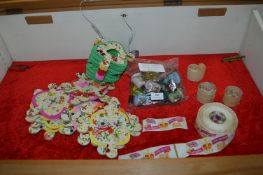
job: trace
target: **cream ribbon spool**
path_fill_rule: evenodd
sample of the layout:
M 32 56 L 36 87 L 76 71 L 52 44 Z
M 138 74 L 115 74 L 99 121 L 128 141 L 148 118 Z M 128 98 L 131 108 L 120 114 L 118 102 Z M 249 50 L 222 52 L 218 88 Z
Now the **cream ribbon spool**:
M 199 134 L 203 137 L 209 137 L 219 135 L 230 134 L 234 134 L 238 125 L 238 120 L 236 115 L 234 111 L 230 108 L 220 103 L 209 103 L 204 105 L 199 109 L 196 120 L 196 128 Z
M 199 109 L 196 120 L 196 128 L 198 132 L 203 138 L 185 143 L 179 143 L 159 146 L 147 148 L 146 149 L 127 154 L 121 155 L 120 154 L 119 159 L 144 159 L 173 158 L 183 158 L 194 155 L 205 155 L 212 154 L 218 152 L 222 150 L 231 142 L 234 137 L 236 129 L 238 125 L 238 120 L 236 115 L 234 111 L 228 107 L 220 103 L 209 103 L 204 105 Z
M 145 83 L 145 82 L 142 77 L 141 73 L 138 73 L 134 74 L 131 78 L 131 82 L 134 83 L 137 88 L 141 88 Z
M 198 85 L 197 98 L 198 101 L 203 104 L 208 103 L 210 103 L 214 101 L 216 91 L 216 87 L 213 83 L 209 82 L 203 82 Z
M 223 103 L 228 106 L 231 107 L 233 107 L 237 105 L 240 101 L 243 94 L 242 90 L 236 86 L 230 86 L 226 87 L 226 88 L 224 92 Z
M 196 82 L 200 81 L 203 77 L 205 73 L 206 68 L 205 64 L 201 63 L 200 64 L 196 65 L 198 64 L 191 64 L 188 66 L 187 73 L 187 79 L 191 81 Z

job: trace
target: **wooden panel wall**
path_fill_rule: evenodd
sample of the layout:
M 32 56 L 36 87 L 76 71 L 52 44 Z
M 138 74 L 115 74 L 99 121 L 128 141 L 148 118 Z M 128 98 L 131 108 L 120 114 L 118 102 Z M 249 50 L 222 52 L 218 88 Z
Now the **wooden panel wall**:
M 25 13 L 46 12 L 58 11 L 75 10 L 79 10 L 80 0 L 3 0 L 5 1 L 0 1 L 0 12 L 9 14 L 12 13 L 16 13 L 16 9 L 19 13 Z M 85 9 L 94 9 L 115 8 L 136 7 L 141 7 L 162 6 L 163 4 L 163 0 L 99 0 L 97 1 L 96 1 L 84 3 Z M 20 9 L 22 9 L 22 12 L 20 12 Z M 13 11 L 11 10 L 14 9 Z
M 167 6 L 172 5 L 218 5 L 241 4 L 263 4 L 263 0 L 92 0 L 94 1 L 85 3 L 85 9 L 93 9 L 116 8 L 139 7 Z M 28 13 L 43 12 L 62 11 L 71 10 L 75 10 L 79 9 L 80 0 L 0 0 L 0 14 L 15 14 Z
M 182 0 L 182 5 L 231 5 L 248 4 L 262 4 L 263 2 L 262 0 Z

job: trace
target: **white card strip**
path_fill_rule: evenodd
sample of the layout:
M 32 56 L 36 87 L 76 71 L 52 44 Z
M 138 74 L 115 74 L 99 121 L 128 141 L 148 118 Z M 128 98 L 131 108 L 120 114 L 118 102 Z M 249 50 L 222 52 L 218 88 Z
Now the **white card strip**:
M 165 69 L 163 65 L 161 64 L 154 64 L 142 63 L 138 63 L 139 69 L 141 72 L 165 72 Z
M 164 94 L 162 93 L 151 93 L 151 100 L 164 100 Z

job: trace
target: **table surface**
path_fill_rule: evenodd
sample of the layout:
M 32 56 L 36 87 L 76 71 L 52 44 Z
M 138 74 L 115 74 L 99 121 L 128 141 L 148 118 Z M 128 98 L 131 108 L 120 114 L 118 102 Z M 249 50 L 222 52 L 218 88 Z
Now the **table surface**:
M 166 174 L 166 175 L 173 174 L 178 174 L 185 175 L 192 174 L 196 175 L 207 174 L 205 175 L 214 174 L 212 175 L 221 174 L 240 174 L 244 175 L 248 174 L 250 175 L 263 174 L 263 154 L 256 155 L 236 156 L 212 157 L 200 157 L 196 158 L 174 159 L 145 160 L 37 160 L 4 160 L 0 161 L 0 173 L 7 175 L 21 175 L 25 174 L 30 175 L 32 174 L 51 175 L 61 174 L 66 175 L 77 174 L 79 175 L 88 173 L 93 175 L 102 174 L 112 175 L 121 174 L 149 174 L 153 175 Z

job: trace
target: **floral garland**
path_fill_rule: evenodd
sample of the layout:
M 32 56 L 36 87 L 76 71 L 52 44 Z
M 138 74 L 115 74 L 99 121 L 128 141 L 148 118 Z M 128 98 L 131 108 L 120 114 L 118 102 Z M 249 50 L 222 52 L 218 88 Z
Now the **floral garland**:
M 94 48 L 95 49 L 96 48 L 95 53 L 92 48 L 92 51 L 89 62 L 99 62 L 99 65 L 95 76 L 96 80 L 101 81 L 103 81 L 109 69 L 111 70 L 111 69 L 116 71 L 120 74 L 124 71 L 127 65 L 127 61 L 133 61 L 134 59 L 134 55 L 127 53 L 126 52 L 120 43 L 113 41 L 107 41 L 107 42 L 102 39 L 98 38 L 95 43 Z M 100 58 L 100 60 L 93 60 L 98 54 Z M 116 65 L 110 67 L 111 63 L 112 62 L 116 64 Z M 122 70 L 117 71 L 121 67 L 125 67 L 120 69 Z M 87 71 L 92 71 L 90 70 L 89 70 Z M 111 52 L 116 52 L 114 53 Z
M 72 83 L 63 83 L 58 86 L 52 83 L 48 86 L 49 90 L 43 90 L 37 89 L 34 93 L 30 107 L 26 114 L 26 121 L 30 123 L 29 130 L 30 134 L 36 134 L 43 130 L 45 140 L 52 140 L 58 132 L 63 135 L 72 135 L 75 131 L 79 132 L 79 136 L 77 140 L 80 145 L 86 146 L 91 142 L 93 145 L 98 147 L 97 149 L 99 154 L 104 155 L 110 158 L 116 158 L 118 154 L 118 149 L 122 148 L 130 139 L 130 135 L 135 136 L 139 135 L 142 128 L 140 124 L 137 116 L 127 113 L 120 108 L 120 104 L 117 98 L 108 96 L 106 95 L 108 91 L 114 89 L 114 85 L 110 84 L 98 84 L 86 78 L 85 74 L 77 74 L 78 80 Z
M 126 53 L 120 44 L 116 42 L 110 42 L 102 44 L 97 47 L 96 51 L 106 59 L 103 59 L 109 63 L 111 62 L 109 61 L 113 61 L 119 64 L 124 64 L 127 54 Z M 118 56 L 115 56 L 109 53 L 110 50 L 116 50 L 118 52 Z

